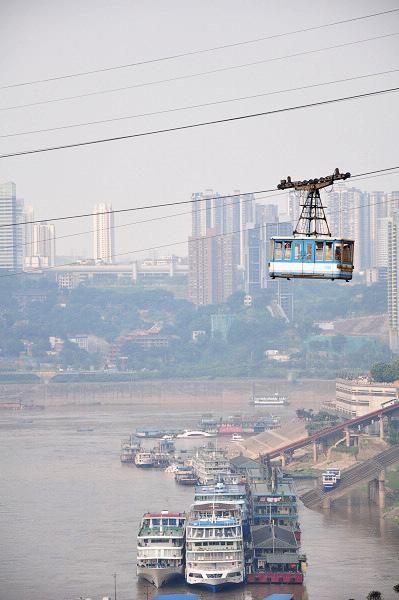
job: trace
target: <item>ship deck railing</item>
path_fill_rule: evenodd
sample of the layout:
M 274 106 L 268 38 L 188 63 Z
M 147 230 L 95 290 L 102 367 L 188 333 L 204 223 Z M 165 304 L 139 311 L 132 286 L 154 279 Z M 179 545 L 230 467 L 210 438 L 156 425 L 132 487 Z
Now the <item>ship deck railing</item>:
M 146 527 L 142 527 L 139 533 L 139 537 L 146 536 L 155 536 L 159 537 L 160 536 L 164 537 L 174 535 L 184 537 L 184 527 L 175 527 L 171 526 L 163 527 L 162 528 L 158 526 L 153 527 L 149 527 L 145 526 Z

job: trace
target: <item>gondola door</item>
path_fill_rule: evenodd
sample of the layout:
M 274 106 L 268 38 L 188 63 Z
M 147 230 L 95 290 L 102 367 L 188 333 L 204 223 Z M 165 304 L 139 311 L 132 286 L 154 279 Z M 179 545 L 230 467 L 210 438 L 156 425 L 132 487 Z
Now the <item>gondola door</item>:
M 310 276 L 314 275 L 315 262 L 314 249 L 314 242 L 307 239 L 303 241 L 303 251 L 304 249 L 303 256 L 302 266 L 303 268 L 302 273 L 306 276 Z
M 293 259 L 294 263 L 293 270 L 295 274 L 298 274 L 303 275 L 303 241 L 293 241 Z

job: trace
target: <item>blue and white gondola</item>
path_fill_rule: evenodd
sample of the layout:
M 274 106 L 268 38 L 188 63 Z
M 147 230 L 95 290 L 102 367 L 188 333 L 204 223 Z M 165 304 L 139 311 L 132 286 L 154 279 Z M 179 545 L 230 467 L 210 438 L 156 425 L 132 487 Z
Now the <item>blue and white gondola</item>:
M 313 236 L 292 236 L 278 237 L 271 237 L 271 249 L 269 267 L 269 275 L 273 278 L 306 278 L 335 280 L 340 279 L 347 281 L 352 280 L 354 245 L 354 241 L 349 239 Z

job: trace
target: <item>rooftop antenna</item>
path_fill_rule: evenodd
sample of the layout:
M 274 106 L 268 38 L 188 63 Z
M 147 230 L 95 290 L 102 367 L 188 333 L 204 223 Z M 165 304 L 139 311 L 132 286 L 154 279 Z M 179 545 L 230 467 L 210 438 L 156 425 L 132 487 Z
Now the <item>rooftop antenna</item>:
M 326 217 L 319 190 L 332 185 L 335 181 L 348 179 L 351 175 L 349 172 L 345 173 L 340 173 L 337 167 L 333 174 L 325 177 L 301 181 L 292 181 L 289 175 L 286 180 L 281 180 L 277 188 L 281 190 L 290 189 L 294 189 L 300 191 L 307 191 L 306 199 L 301 203 L 302 209 L 298 222 L 293 232 L 293 235 L 300 235 L 308 237 L 315 236 L 331 237 L 331 234 Z

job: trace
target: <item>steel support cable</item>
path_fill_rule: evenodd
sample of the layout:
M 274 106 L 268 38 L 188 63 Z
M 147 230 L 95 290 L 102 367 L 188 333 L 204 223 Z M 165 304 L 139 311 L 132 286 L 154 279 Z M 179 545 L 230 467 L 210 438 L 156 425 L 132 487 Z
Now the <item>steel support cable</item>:
M 203 208 L 194 209 L 173 214 L 154 217 L 148 219 L 115 225 L 110 226 L 109 229 L 113 230 L 131 226 L 138 225 L 175 218 L 175 217 L 191 215 L 200 212 L 210 210 L 206 207 L 201 207 Z M 96 232 L 95 228 L 79 232 L 46 238 L 47 242 L 63 239 L 85 235 Z M 35 243 L 31 241 L 18 244 L 13 244 L 9 246 L 2 246 L 2 250 L 18 247 L 24 247 L 31 246 Z M 273 193 L 270 197 L 264 196 L 257 197 L 257 200 L 272 198 L 286 195 L 285 192 L 274 193 L 274 190 Z M 235 206 L 240 202 L 245 203 L 254 199 L 250 197 L 226 204 L 225 206 Z M 29 221 L 19 223 L 20 226 L 29 224 L 40 223 L 47 223 L 51 221 L 47 220 Z M 205 202 L 206 200 L 212 198 L 205 198 L 202 200 L 197 200 L 197 202 Z M 251 195 L 254 193 L 250 192 L 251 193 L 242 193 L 243 196 Z M 94 215 L 101 214 L 108 214 L 106 213 L 94 213 Z M 4 225 L 8 227 L 12 225 Z
M 107 214 L 138 210 L 146 208 L 154 208 L 154 205 L 149 207 L 139 207 L 103 212 L 105 213 L 89 213 L 82 215 L 77 215 L 47 219 L 34 220 L 2 225 L 0 227 L 8 227 L 39 223 L 46 223 L 52 221 L 79 218 L 91 216 L 95 216 L 99 214 Z M 165 215 L 144 220 L 118 225 L 113 225 L 110 229 L 116 229 L 129 226 L 142 224 L 176 217 L 204 211 L 209 209 L 205 207 L 191 211 L 186 211 L 169 215 Z M 245 196 L 250 196 L 261 192 L 244 192 L 241 194 L 233 194 L 225 196 L 216 196 L 203 198 L 195 200 L 185 201 L 172 203 L 172 205 L 200 202 L 212 199 L 223 199 L 244 196 L 241 202 L 246 202 L 252 200 L 252 198 L 245 198 Z M 53 241 L 92 233 L 96 230 L 88 230 L 86 231 L 52 237 L 47 241 Z M 386 203 L 397 200 L 395 199 L 387 200 L 356 206 L 345 210 L 345 212 L 352 210 L 358 210 L 367 207 Z M 399 168 L 399 166 L 367 172 L 375 174 L 384 171 L 384 172 Z M 285 195 L 285 193 L 277 192 L 273 189 L 268 191 L 272 194 L 271 199 L 276 197 Z M 17 246 L 31 246 L 34 242 L 26 242 Z M 339 214 L 342 210 L 333 211 L 328 215 L 335 214 Z M 365 174 L 353 175 L 352 178 L 363 177 Z M 75 263 L 68 263 L 60 266 L 70 266 Z M 182 244 L 188 242 L 186 241 L 170 245 Z M 229 206 L 237 204 L 239 202 L 232 202 Z M 5 247 L 8 249 L 17 245 Z M 24 271 L 16 274 L 24 274 Z M 139 252 L 146 250 L 140 250 Z
M 116 214 L 161 208 L 191 204 L 195 203 L 202 200 L 208 200 L 227 199 L 249 195 L 256 195 L 264 193 L 275 193 L 275 195 L 280 195 L 276 188 L 252 191 L 247 191 L 240 193 L 236 193 L 224 195 L 208 196 L 205 198 L 171 202 L 152 205 L 145 205 L 137 207 L 132 207 L 124 209 L 115 209 L 110 211 L 83 213 L 58 217 L 53 217 L 41 219 L 25 221 L 15 222 L 8 224 L 0 224 L 0 228 L 39 223 L 43 223 L 69 220 L 107 214 Z M 399 169 L 399 165 L 397 166 L 380 169 L 352 175 L 350 179 L 365 178 L 365 176 L 377 176 L 377 174 L 389 174 L 393 171 Z M 384 203 L 386 201 L 381 201 L 374 204 Z
M 14 110 L 52 103 L 61 102 L 123 91 L 178 81 L 196 78 L 219 73 L 246 68 L 263 64 L 285 60 L 302 56 L 305 56 L 334 49 L 347 47 L 371 41 L 389 38 L 399 35 L 399 31 L 382 35 L 325 47 L 301 52 L 244 63 L 205 71 L 178 76 L 120 87 L 94 91 L 81 94 L 51 99 L 13 106 L 4 107 L 0 107 L 0 111 Z
M 59 150 L 70 149 L 99 144 L 138 138 L 193 129 L 206 126 L 242 121 L 248 119 L 256 118 L 289 112 L 303 109 L 312 108 L 329 105 L 336 103 L 368 98 L 390 93 L 395 93 L 399 91 L 399 87 L 394 87 L 360 94 L 330 99 L 322 101 L 287 107 L 273 110 L 247 114 L 184 125 L 117 136 L 73 143 L 8 153 L 0 155 L 0 159 L 41 153 Z
M 101 68 L 85 71 L 49 77 L 41 79 L 2 85 L 0 89 L 6 89 L 56 81 L 117 70 L 125 69 L 143 65 L 173 60 L 185 57 L 212 52 L 229 48 L 242 46 L 301 33 L 304 33 L 338 25 L 390 14 L 398 11 L 399 9 L 390 9 L 390 10 L 373 13 L 367 15 L 359 16 L 311 27 L 256 38 L 212 47 L 203 49 L 194 50 L 151 59 L 147 59 L 130 63 Z
M 302 86 L 278 90 L 234 98 L 226 99 L 198 104 L 190 105 L 155 111 L 105 119 L 78 123 L 41 129 L 16 132 L 5 134 L 1 134 L 0 138 L 7 138 L 40 133 L 45 133 L 95 125 L 103 124 L 145 117 L 196 109 L 236 102 L 240 102 L 278 94 L 309 89 L 351 81 L 395 73 L 399 72 L 399 68 L 390 70 L 362 75 Z

